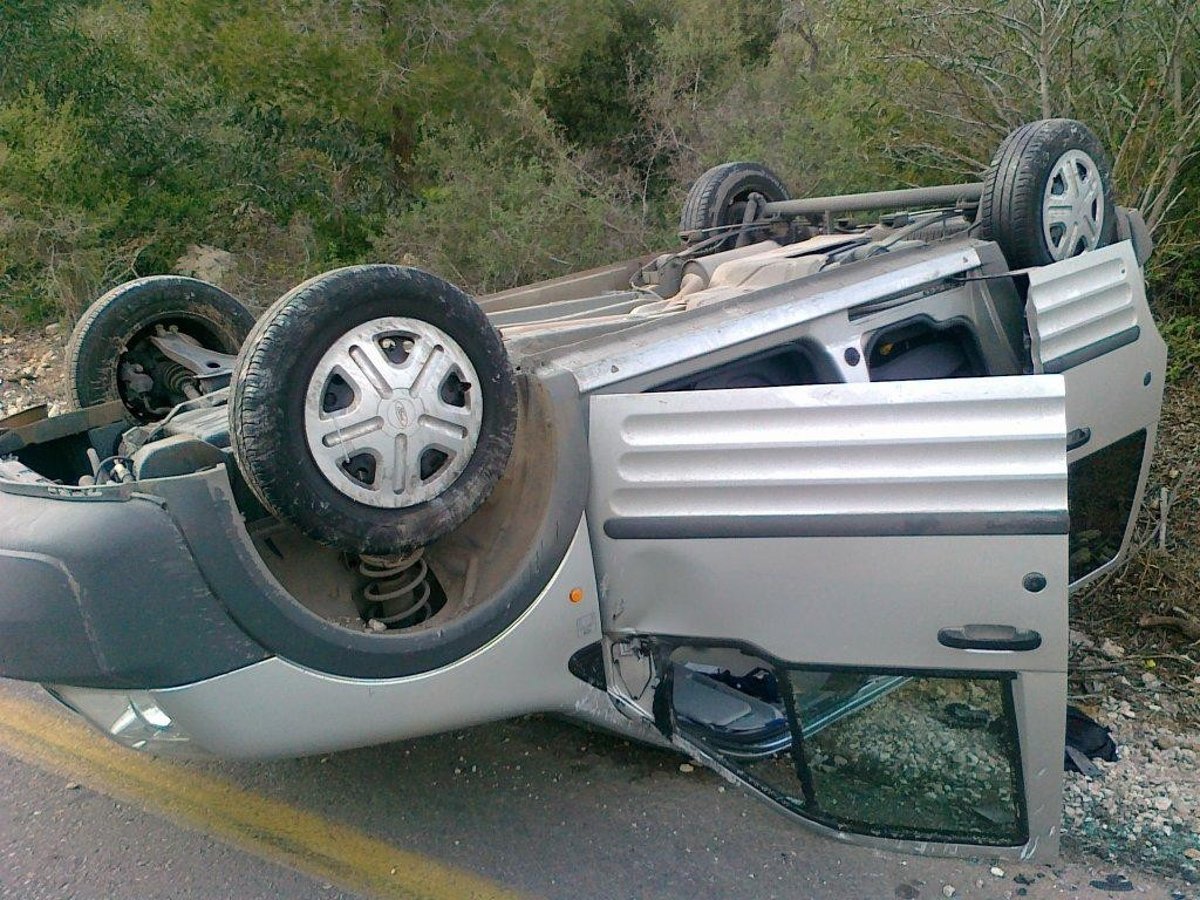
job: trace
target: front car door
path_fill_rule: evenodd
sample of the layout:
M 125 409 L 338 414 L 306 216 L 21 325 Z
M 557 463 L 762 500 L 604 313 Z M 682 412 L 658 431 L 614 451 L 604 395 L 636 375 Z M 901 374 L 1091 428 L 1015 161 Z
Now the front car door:
M 1068 538 L 1065 392 L 1063 375 L 603 395 L 591 398 L 590 438 L 593 478 L 588 514 L 600 583 L 610 694 L 626 714 L 653 722 L 671 741 L 817 828 L 864 844 L 932 853 L 1043 856 L 1056 852 L 1060 817 L 1067 649 Z

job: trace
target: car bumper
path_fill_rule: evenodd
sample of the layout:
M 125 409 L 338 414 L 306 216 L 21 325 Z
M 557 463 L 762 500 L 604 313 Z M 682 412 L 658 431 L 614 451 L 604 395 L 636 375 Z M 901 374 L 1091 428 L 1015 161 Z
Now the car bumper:
M 161 498 L 120 485 L 102 488 L 65 488 L 54 484 L 0 480 L 0 605 L 0 676 L 22 680 L 106 689 L 165 687 L 193 682 L 242 668 L 272 655 L 241 630 L 208 585 L 168 507 Z

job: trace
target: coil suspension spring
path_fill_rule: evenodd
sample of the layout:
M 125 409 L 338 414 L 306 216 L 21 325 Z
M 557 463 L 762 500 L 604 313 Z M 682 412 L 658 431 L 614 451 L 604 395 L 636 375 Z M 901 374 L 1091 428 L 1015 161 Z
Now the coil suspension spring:
M 383 630 L 414 625 L 426 620 L 433 612 L 430 602 L 432 592 L 429 582 L 429 569 L 423 558 L 423 548 L 419 548 L 410 553 L 396 557 L 361 556 L 357 571 L 370 580 L 362 592 L 371 614 L 368 625 L 373 630 Z

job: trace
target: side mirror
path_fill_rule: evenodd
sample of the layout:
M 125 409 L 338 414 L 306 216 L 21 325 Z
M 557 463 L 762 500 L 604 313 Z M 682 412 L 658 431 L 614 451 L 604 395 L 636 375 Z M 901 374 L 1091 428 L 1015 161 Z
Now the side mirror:
M 1139 210 L 1117 206 L 1116 211 L 1116 219 L 1117 241 L 1131 240 L 1138 264 L 1144 267 L 1154 250 L 1154 242 L 1149 228 Z

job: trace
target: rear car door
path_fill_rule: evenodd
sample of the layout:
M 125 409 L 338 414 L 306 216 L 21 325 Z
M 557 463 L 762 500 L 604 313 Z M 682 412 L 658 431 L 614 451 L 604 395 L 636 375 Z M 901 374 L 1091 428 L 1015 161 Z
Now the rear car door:
M 590 400 L 590 450 L 594 475 L 588 513 L 600 584 L 610 695 L 628 715 L 652 720 L 674 743 L 819 829 L 862 843 L 934 853 L 1038 856 L 1055 852 L 1060 818 L 1067 649 L 1068 538 L 1065 393 L 1062 375 L 598 395 Z
M 1063 374 L 1067 384 L 1068 455 L 1071 520 L 1069 574 L 1075 588 L 1119 564 L 1129 549 L 1135 525 L 1131 512 L 1139 507 L 1146 486 L 1164 386 L 1166 349 L 1149 312 L 1141 270 L 1131 243 L 1127 241 L 1028 272 L 1026 313 L 1034 372 Z

